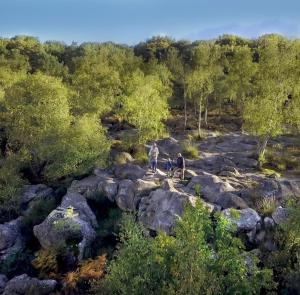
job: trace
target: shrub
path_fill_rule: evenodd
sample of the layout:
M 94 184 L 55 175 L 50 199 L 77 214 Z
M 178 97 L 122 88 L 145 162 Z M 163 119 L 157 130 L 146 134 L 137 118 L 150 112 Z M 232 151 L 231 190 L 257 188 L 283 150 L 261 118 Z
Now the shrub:
M 235 237 L 231 223 L 220 214 L 216 216 L 216 223 L 212 222 L 208 212 L 199 201 L 195 207 L 187 206 L 182 218 L 178 220 L 175 229 L 175 237 L 160 233 L 153 239 L 144 236 L 142 227 L 134 221 L 133 217 L 128 216 L 123 220 L 120 238 L 121 244 L 116 254 L 116 260 L 112 261 L 108 267 L 106 277 L 93 285 L 93 291 L 97 294 L 125 294 L 138 295 L 147 294 L 151 295 L 166 294 L 182 295 L 207 294 L 259 294 L 262 289 L 273 289 L 272 271 L 268 269 L 260 270 L 257 265 L 258 261 L 253 255 L 245 251 L 241 240 Z M 247 265 L 247 256 L 252 262 L 251 271 Z
M 57 278 L 59 275 L 59 269 L 58 258 L 57 260 L 58 255 L 61 251 L 61 249 L 56 249 L 52 248 L 54 249 L 42 249 L 38 251 L 35 255 L 36 256 L 34 260 L 33 259 L 32 264 L 39 272 L 39 277 L 42 278 L 50 277 L 53 278 Z
M 194 188 L 195 191 L 195 195 L 199 197 L 201 197 L 201 185 L 200 184 L 196 184 Z
M 184 142 L 182 146 L 182 152 L 185 157 L 195 159 L 199 157 L 199 152 L 197 147 L 190 142 Z
M 298 201 L 293 201 L 288 204 L 289 216 L 287 222 L 276 228 L 275 237 L 275 241 L 278 248 L 274 251 L 270 252 L 266 262 L 267 267 L 273 268 L 276 281 L 279 283 L 277 293 L 280 294 L 299 294 L 300 290 L 300 224 L 299 220 L 300 212 L 300 203 L 298 198 Z
M 55 199 L 42 199 L 40 200 L 34 201 L 30 203 L 30 208 L 25 212 L 24 217 L 24 223 L 25 223 L 27 227 L 31 228 L 35 225 L 40 223 L 45 220 L 45 219 L 51 211 L 55 209 L 56 205 L 56 203 Z
M 142 165 L 146 165 L 149 161 L 147 152 L 146 151 L 144 146 L 142 145 L 138 145 L 140 146 L 137 146 L 134 152 L 134 157 L 138 164 Z
M 79 288 L 80 291 L 87 290 L 92 282 L 100 279 L 104 276 L 106 263 L 106 256 L 102 255 L 97 257 L 96 259 L 90 259 L 82 262 L 79 266 L 75 271 L 69 272 L 65 275 L 63 280 L 65 284 L 64 291 L 70 294 L 75 294 L 72 292 L 78 292 Z
M 278 203 L 275 197 L 262 197 L 264 198 L 257 199 L 255 203 L 255 206 L 258 212 L 262 215 L 267 216 L 271 216 L 272 214 L 276 209 L 278 205 Z

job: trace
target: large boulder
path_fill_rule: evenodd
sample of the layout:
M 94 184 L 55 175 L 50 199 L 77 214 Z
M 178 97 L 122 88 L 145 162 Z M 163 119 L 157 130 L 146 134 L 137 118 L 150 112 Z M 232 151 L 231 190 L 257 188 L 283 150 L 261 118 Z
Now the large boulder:
M 284 208 L 280 206 L 273 212 L 272 217 L 275 223 L 279 225 L 285 223 L 287 221 L 288 217 L 288 209 L 286 208 Z
M 254 189 L 253 194 L 254 194 L 261 197 L 273 197 L 279 200 L 286 199 L 284 198 L 297 197 L 300 193 L 300 181 L 295 180 L 275 179 L 267 178 L 260 182 L 256 188 Z
M 175 191 L 169 191 L 161 189 L 158 189 L 152 192 L 151 192 L 149 196 L 142 198 L 139 206 L 138 219 L 147 229 L 155 231 L 163 231 L 170 235 L 173 233 L 173 229 L 177 218 L 182 215 L 186 202 L 190 202 L 189 196 Z
M 205 200 L 206 200 L 212 203 L 216 203 L 222 193 L 229 192 L 233 192 L 235 189 L 228 183 L 217 176 L 209 173 L 204 172 L 202 173 L 204 174 L 193 177 L 187 187 L 191 192 L 195 191 L 196 184 L 200 186 L 201 194 Z
M 102 195 L 106 197 L 111 201 L 114 202 L 118 191 L 118 183 L 115 179 L 111 178 L 106 178 L 101 181 L 100 182 L 98 186 L 98 192 Z
M 116 177 L 120 179 L 128 179 L 133 180 L 133 181 L 144 177 L 147 171 L 139 166 L 134 164 L 124 164 L 126 165 L 122 165 L 116 166 L 116 167 L 114 172 Z
M 55 194 L 54 193 L 53 189 L 43 184 L 39 184 L 35 185 L 25 185 L 20 196 L 20 202 L 22 206 L 26 205 L 32 201 L 53 198 Z
M 196 160 L 186 160 L 186 163 L 188 167 L 192 167 L 194 168 L 203 170 L 214 174 L 218 174 L 222 172 L 223 171 L 236 171 L 233 169 L 236 169 L 236 165 L 232 160 L 227 157 L 220 155 L 213 155 L 209 153 L 202 153 L 201 158 L 202 159 Z
M 248 208 L 248 206 L 246 202 L 241 198 L 235 194 L 234 194 L 230 192 L 224 192 L 226 193 L 222 193 L 216 201 L 216 204 L 220 206 L 224 209 L 231 208 L 240 209 L 244 209 Z
M 161 155 L 165 157 L 173 157 L 177 156 L 178 153 L 182 151 L 182 147 L 179 141 L 174 138 L 170 137 L 171 138 L 167 138 L 157 141 L 157 145 L 159 149 L 160 155 Z
M 25 245 L 25 241 L 23 236 L 22 235 L 21 231 L 23 224 L 23 219 L 24 218 L 20 217 L 4 224 L 0 224 L 0 263 L 3 263 L 4 261 L 17 253 L 21 252 L 24 249 Z
M 69 188 L 68 187 L 68 192 L 73 193 L 78 193 L 83 195 L 88 198 L 94 198 L 98 191 L 98 189 L 99 183 L 104 179 L 100 176 L 92 175 L 79 180 L 74 180 Z
M 138 179 L 135 183 L 135 189 L 134 187 L 135 193 L 135 195 L 138 197 L 146 196 L 147 195 L 153 190 L 157 189 L 159 186 L 159 185 L 156 181 L 152 180 L 148 180 Z
M 2 274 L 0 274 L 0 295 L 4 290 L 8 280 L 6 276 Z
M 79 250 L 78 258 L 81 260 L 84 256 L 86 251 L 94 240 L 96 236 L 95 228 L 97 225 L 96 217 L 88 205 L 85 198 L 81 195 L 77 193 L 70 193 L 65 195 L 60 206 L 51 212 L 42 224 L 34 226 L 33 231 L 43 248 L 47 249 L 56 247 L 62 244 L 67 244 L 71 241 L 77 241 L 78 250 Z
M 119 181 L 118 192 L 115 198 L 116 203 L 120 209 L 124 210 L 125 211 L 135 211 L 137 205 L 135 197 L 135 192 L 134 190 L 135 186 L 133 181 L 128 179 L 127 179 Z
M 240 231 L 252 231 L 256 229 L 258 225 L 261 221 L 261 217 L 259 215 L 255 210 L 251 208 L 247 208 L 247 209 L 238 210 L 234 209 L 234 210 L 230 209 L 226 209 L 222 211 L 223 215 L 235 225 L 237 226 L 237 230 Z
M 25 295 L 30 294 L 43 295 L 47 295 L 54 291 L 58 283 L 54 280 L 40 280 L 36 278 L 32 278 L 30 277 L 26 274 L 22 274 L 22 275 L 17 276 L 12 279 L 7 283 L 3 293 L 3 295 Z

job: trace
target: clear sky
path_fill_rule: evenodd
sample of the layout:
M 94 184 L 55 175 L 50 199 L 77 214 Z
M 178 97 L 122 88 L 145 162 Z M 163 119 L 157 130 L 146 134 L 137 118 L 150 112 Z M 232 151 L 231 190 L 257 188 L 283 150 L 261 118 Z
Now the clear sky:
M 0 0 L 0 36 L 7 37 L 23 34 L 39 37 L 40 41 L 53 40 L 64 41 L 68 43 L 75 41 L 80 43 L 87 41 L 112 41 L 120 43 L 134 44 L 155 35 L 167 35 L 177 39 L 209 39 L 214 38 L 224 33 L 230 33 L 252 38 L 265 33 L 280 33 L 290 37 L 300 37 L 300 0 L 169 0 Z

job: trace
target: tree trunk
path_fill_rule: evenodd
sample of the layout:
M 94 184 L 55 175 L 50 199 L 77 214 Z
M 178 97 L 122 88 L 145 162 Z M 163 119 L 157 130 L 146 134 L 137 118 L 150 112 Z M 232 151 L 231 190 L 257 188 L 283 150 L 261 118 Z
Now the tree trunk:
M 207 127 L 207 123 L 208 109 L 208 97 L 206 97 L 205 110 L 205 116 L 204 121 L 205 119 L 205 124 Z
M 198 119 L 198 136 L 201 137 L 201 128 L 202 114 L 201 115 L 202 111 L 202 97 L 199 102 L 199 106 Z
M 187 122 L 187 101 L 185 95 L 184 97 L 184 130 L 186 130 Z

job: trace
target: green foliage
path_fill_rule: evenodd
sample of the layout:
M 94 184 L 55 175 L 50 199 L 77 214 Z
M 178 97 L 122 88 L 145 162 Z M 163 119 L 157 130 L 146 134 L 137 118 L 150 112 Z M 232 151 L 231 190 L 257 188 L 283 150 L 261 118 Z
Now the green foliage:
M 123 220 L 120 239 L 121 245 L 118 251 L 116 260 L 112 261 L 108 268 L 108 274 L 104 279 L 97 282 L 93 288 L 96 294 L 203 294 L 257 294 L 263 289 L 272 289 L 272 272 L 268 269 L 261 270 L 257 266 L 258 260 L 249 253 L 245 252 L 241 241 L 234 236 L 230 222 L 220 215 L 216 217 L 216 227 L 212 222 L 207 211 L 199 201 L 195 207 L 188 206 L 182 218 L 178 220 L 175 230 L 175 237 L 168 236 L 161 232 L 155 239 L 144 237 L 142 227 L 136 223 L 132 217 L 128 216 Z M 252 259 L 251 268 L 247 264 L 247 259 Z
M 18 197 L 22 187 L 26 182 L 20 175 L 20 171 L 28 162 L 29 156 L 27 152 L 23 149 L 18 152 L 19 153 L 12 154 L 0 160 L 0 211 L 4 210 L 5 212 L 10 213 L 17 212 L 19 208 L 19 199 Z M 5 215 L 4 212 L 2 212 L 2 215 Z
M 167 119 L 168 115 L 167 97 L 164 96 L 165 91 L 165 87 L 159 78 L 159 77 L 152 75 L 145 76 L 141 71 L 137 71 L 126 81 L 126 88 L 123 100 L 123 104 L 121 113 L 125 120 L 136 127 L 138 132 L 138 142 L 143 143 L 149 140 L 159 138 L 164 132 L 163 120 Z
M 30 202 L 30 206 L 26 211 L 24 215 L 24 223 L 28 228 L 32 228 L 35 225 L 39 224 L 45 220 L 45 219 L 51 211 L 55 209 L 56 205 L 56 203 L 55 199 L 40 199 L 42 200 L 38 200 Z
M 24 149 L 30 156 L 30 168 L 37 177 L 46 179 L 51 181 L 67 175 L 85 172 L 93 166 L 96 160 L 103 160 L 106 158 L 109 146 L 106 140 L 104 131 L 95 117 L 91 116 L 72 117 L 69 111 L 68 98 L 68 90 L 58 79 L 39 74 L 30 75 L 25 79 L 15 84 L 10 88 L 6 92 L 4 103 L 5 110 L 4 115 L 9 147 L 14 150 Z
M 195 159 L 199 158 L 199 151 L 197 147 L 192 142 L 188 141 L 187 141 L 183 143 L 182 148 L 182 152 L 184 156 L 188 158 Z
M 195 195 L 199 197 L 201 197 L 201 185 L 200 184 L 196 184 L 194 188 L 195 191 Z
M 270 253 L 267 260 L 267 266 L 274 269 L 275 278 L 279 285 L 278 289 L 282 292 L 286 294 L 298 294 L 300 289 L 300 224 L 299 220 L 300 210 L 300 205 L 299 200 L 291 202 L 288 207 L 289 209 L 289 217 L 287 221 L 278 228 L 275 236 L 277 243 L 278 249 Z
M 271 216 L 273 212 L 277 209 L 278 205 L 278 202 L 275 197 L 262 197 L 264 198 L 260 198 L 256 201 L 255 206 L 257 210 L 261 215 L 266 216 Z

